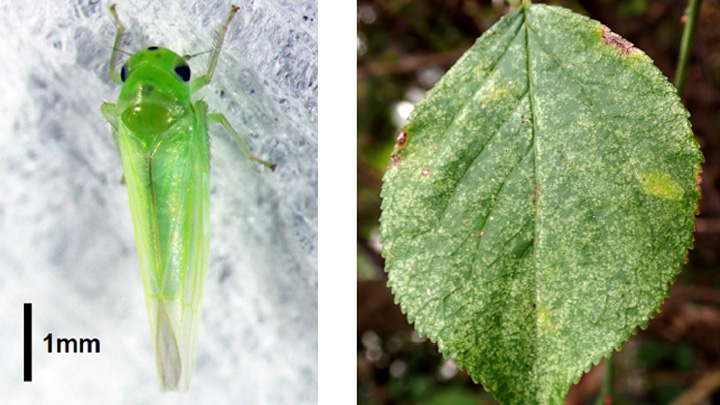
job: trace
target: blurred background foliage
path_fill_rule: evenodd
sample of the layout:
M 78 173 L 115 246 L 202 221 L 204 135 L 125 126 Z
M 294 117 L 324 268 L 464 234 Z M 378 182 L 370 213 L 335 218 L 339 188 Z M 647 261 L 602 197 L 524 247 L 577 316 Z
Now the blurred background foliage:
M 495 404 L 492 396 L 439 354 L 435 345 L 417 336 L 395 304 L 386 283 L 380 251 L 378 226 L 381 180 L 397 135 L 411 108 L 472 44 L 486 30 L 516 5 L 515 1 L 415 0 L 359 0 L 357 12 L 358 153 L 357 158 L 357 260 L 358 282 L 357 383 L 359 404 Z M 694 249 L 690 253 L 689 260 L 659 314 L 613 357 L 613 404 L 720 404 L 720 233 L 720 113 L 720 1 L 705 0 L 702 4 L 686 81 L 685 104 L 691 114 L 691 122 L 706 159 L 702 175 L 702 193 Z M 687 2 L 675 0 L 558 0 L 547 3 L 563 6 L 600 21 L 645 51 L 668 77 L 674 77 L 683 27 L 682 18 Z M 603 362 L 572 387 L 567 399 L 568 404 L 594 403 L 603 374 Z

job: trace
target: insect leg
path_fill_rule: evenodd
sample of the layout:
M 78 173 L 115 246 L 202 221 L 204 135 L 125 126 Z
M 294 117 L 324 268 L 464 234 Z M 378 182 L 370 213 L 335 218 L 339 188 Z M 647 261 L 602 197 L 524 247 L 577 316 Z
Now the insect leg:
M 104 117 L 111 126 L 111 132 L 114 143 L 120 157 L 120 151 L 118 137 L 118 131 L 116 109 L 116 105 L 111 103 L 105 103 L 101 104 L 101 112 Z M 123 174 L 120 180 L 120 184 L 125 184 L 125 179 Z
M 115 9 L 116 5 L 114 2 L 110 7 L 110 11 L 116 22 L 117 26 L 116 34 L 110 61 L 110 69 L 109 73 L 111 78 L 114 82 L 118 84 L 122 84 L 122 81 L 116 69 L 118 61 L 118 54 L 120 50 L 123 34 L 124 36 L 125 27 L 120 20 Z
M 190 91 L 193 95 L 195 92 L 209 83 L 213 75 L 224 39 L 224 37 L 228 29 L 229 24 L 237 12 L 240 7 L 233 5 L 230 14 L 224 24 L 219 31 L 215 43 L 210 59 L 208 70 L 205 74 L 194 79 L 190 84 Z
M 249 148 L 239 135 L 234 129 L 224 115 L 220 113 L 212 113 L 206 115 L 208 123 L 219 123 L 227 130 L 236 142 L 246 157 L 251 160 L 259 163 L 269 168 L 274 171 L 276 166 L 276 164 L 265 161 L 258 158 L 252 154 Z M 204 103 L 200 101 L 197 103 Z M 198 109 L 202 108 L 200 105 Z
M 111 126 L 111 131 L 114 143 L 119 155 L 120 153 L 118 137 L 118 130 L 116 110 L 116 105 L 111 103 L 103 103 L 101 106 L 101 113 Z
M 116 104 L 104 102 L 101 106 L 101 112 L 104 117 L 112 127 L 115 132 L 117 132 L 118 127 L 117 123 Z M 117 145 L 117 140 L 116 143 Z

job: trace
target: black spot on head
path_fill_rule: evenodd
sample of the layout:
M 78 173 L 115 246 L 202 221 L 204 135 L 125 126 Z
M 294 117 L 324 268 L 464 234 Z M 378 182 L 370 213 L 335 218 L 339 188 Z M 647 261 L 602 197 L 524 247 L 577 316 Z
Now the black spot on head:
M 188 65 L 179 65 L 181 66 L 177 66 L 174 70 L 182 79 L 182 80 L 186 82 L 190 80 L 191 73 L 190 69 Z
M 150 46 L 152 47 L 148 47 L 147 50 L 152 51 L 158 50 L 158 47 L 156 46 Z
M 127 75 L 127 69 L 126 65 L 123 65 L 121 69 L 120 76 L 121 74 L 121 81 L 124 82 L 126 81 Z

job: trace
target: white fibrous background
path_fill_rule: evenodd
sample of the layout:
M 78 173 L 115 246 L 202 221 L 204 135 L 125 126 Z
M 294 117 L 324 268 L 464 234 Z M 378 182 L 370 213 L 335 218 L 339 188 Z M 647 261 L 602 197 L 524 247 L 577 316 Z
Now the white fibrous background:
M 120 87 L 109 80 L 108 69 L 115 28 L 106 3 L 83 0 L 0 2 L 0 343 L 3 352 L 0 364 L 0 391 L 3 403 L 205 404 L 311 404 L 317 402 L 317 8 L 315 0 L 234 0 L 241 9 L 228 30 L 212 82 L 193 99 L 204 98 L 212 112 L 223 112 L 258 157 L 279 164 L 275 173 L 246 159 L 221 125 L 209 127 L 212 146 L 210 255 L 196 368 L 187 394 L 160 393 L 126 188 L 120 182 L 122 167 L 107 125 L 99 110 L 102 101 L 116 102 Z M 123 49 L 131 53 L 151 45 L 165 46 L 182 55 L 211 49 L 215 34 L 229 13 L 230 1 L 118 0 L 117 11 L 128 30 Z M 101 354 L 48 354 L 43 338 L 51 331 L 55 337 L 95 337 L 101 341 Z M 25 302 L 33 303 L 33 383 L 22 383 L 22 309 Z M 193 75 L 204 73 L 210 56 L 206 54 L 190 60 Z

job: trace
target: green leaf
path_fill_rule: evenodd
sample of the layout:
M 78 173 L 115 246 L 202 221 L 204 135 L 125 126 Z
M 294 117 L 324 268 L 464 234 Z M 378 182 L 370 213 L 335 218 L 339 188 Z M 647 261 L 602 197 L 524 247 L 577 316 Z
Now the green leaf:
M 674 88 L 644 53 L 600 23 L 558 7 L 529 4 L 508 15 L 487 31 L 415 108 L 398 141 L 384 179 L 381 230 L 389 282 L 402 308 L 418 331 L 436 342 L 444 355 L 450 356 L 505 404 L 562 403 L 570 384 L 629 338 L 657 312 L 690 249 L 699 192 L 696 180 L 702 157 Z

